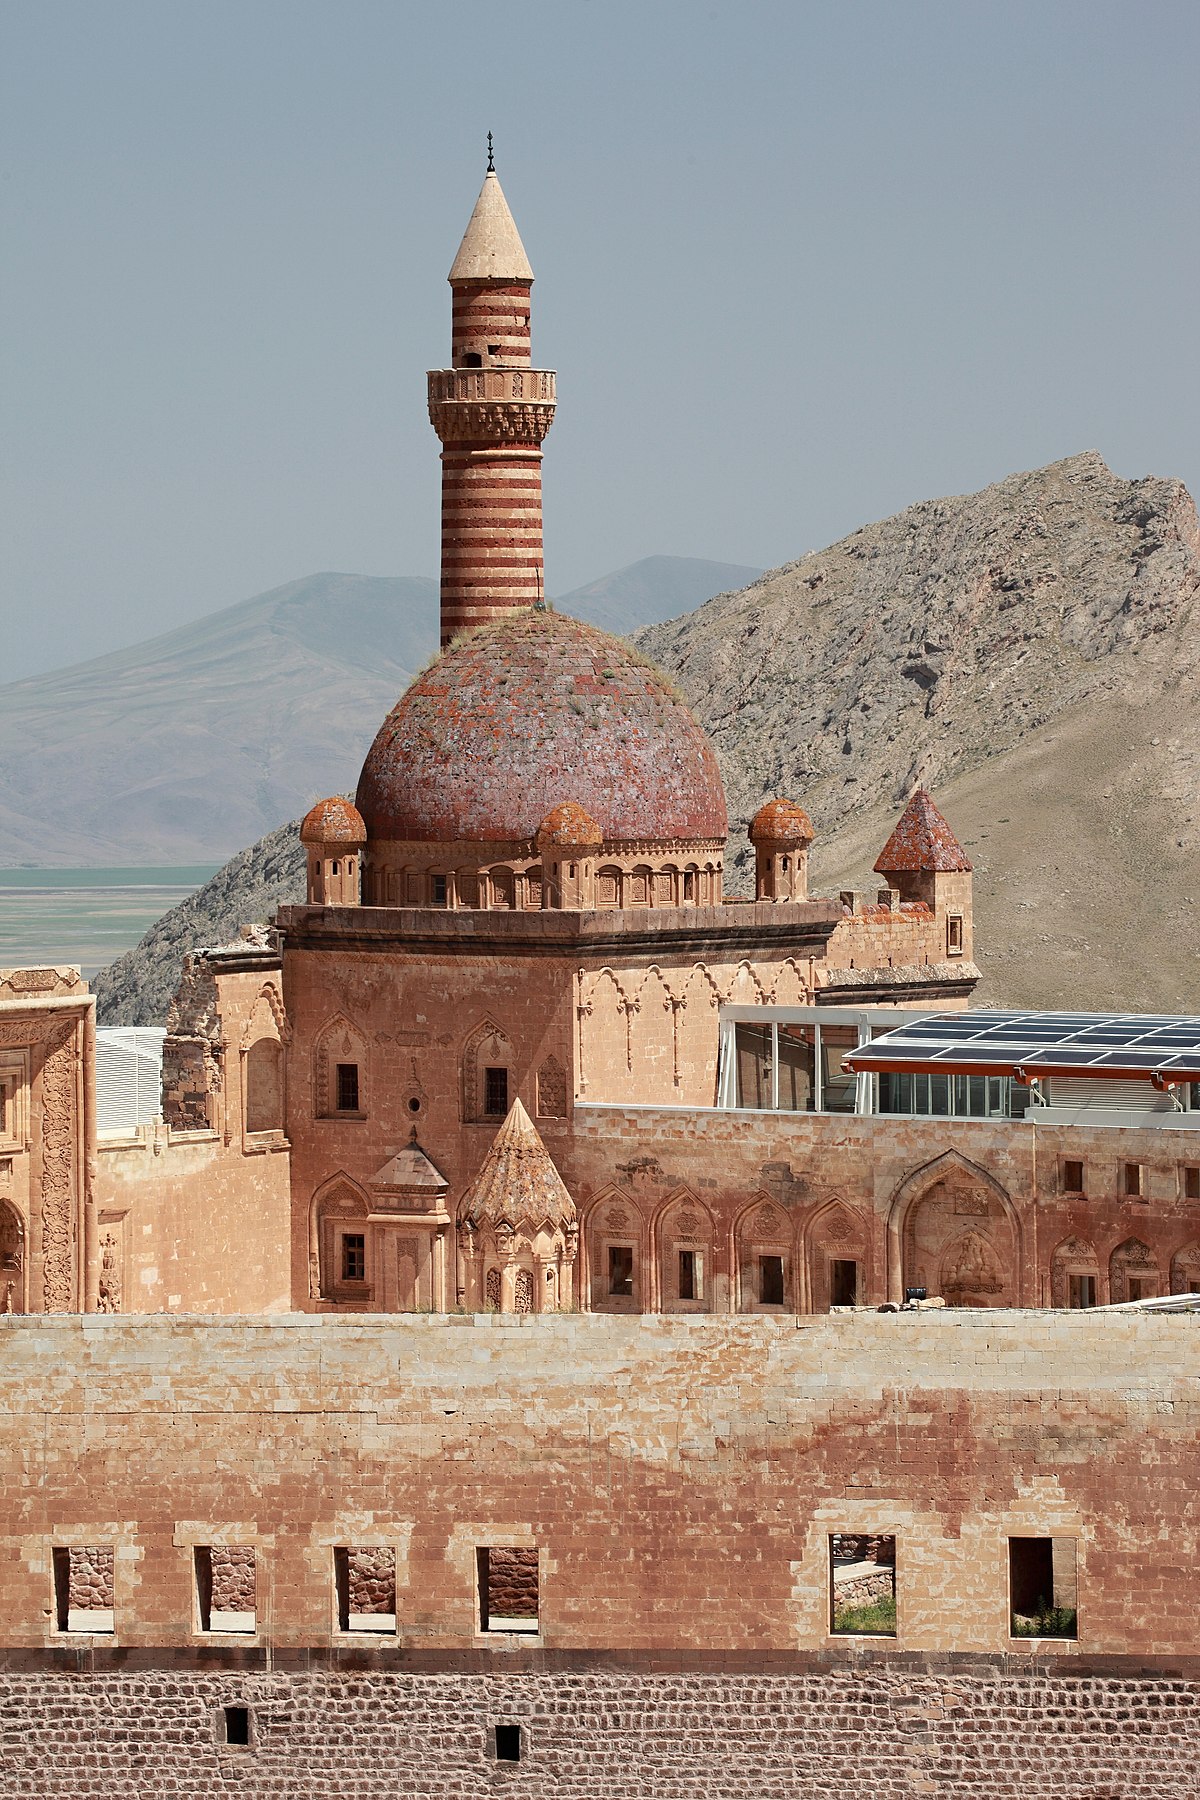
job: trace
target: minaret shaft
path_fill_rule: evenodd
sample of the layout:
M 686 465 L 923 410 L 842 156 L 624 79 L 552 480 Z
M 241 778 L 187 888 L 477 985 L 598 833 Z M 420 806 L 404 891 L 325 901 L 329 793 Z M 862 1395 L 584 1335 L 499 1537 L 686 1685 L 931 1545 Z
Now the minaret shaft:
M 530 293 L 533 277 L 496 175 L 489 171 L 450 276 L 453 296 L 451 368 L 429 372 L 429 413 L 443 446 L 441 598 L 441 640 L 544 600 L 541 488 L 541 445 L 555 409 L 555 373 L 530 367 Z

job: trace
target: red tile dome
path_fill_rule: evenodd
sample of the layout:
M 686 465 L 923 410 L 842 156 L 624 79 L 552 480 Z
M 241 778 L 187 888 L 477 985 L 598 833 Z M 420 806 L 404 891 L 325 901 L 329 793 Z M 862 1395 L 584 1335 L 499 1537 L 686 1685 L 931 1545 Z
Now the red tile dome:
M 307 846 L 334 845 L 364 847 L 367 835 L 364 820 L 355 805 L 342 795 L 318 801 L 306 815 L 300 827 L 300 841 Z
M 597 824 L 605 842 L 723 840 L 728 830 L 725 797 L 716 757 L 686 704 L 631 646 L 567 615 L 536 608 L 458 638 L 415 680 L 384 722 L 365 760 L 356 799 L 372 842 L 505 842 L 534 840 L 543 821 L 566 795 Z
M 752 843 L 807 844 L 813 842 L 814 834 L 812 824 L 806 812 L 798 805 L 784 798 L 776 798 L 762 806 L 755 815 L 749 827 L 748 836 Z

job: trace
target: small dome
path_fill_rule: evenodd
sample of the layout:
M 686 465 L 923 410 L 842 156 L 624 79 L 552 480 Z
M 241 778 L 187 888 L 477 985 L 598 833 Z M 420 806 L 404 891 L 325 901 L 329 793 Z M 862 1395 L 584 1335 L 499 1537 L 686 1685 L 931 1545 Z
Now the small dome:
M 715 755 L 684 700 L 632 646 L 572 617 L 546 609 L 530 609 L 458 637 L 411 685 L 381 727 L 363 765 L 356 798 L 373 846 L 383 842 L 474 843 L 530 841 L 566 791 L 596 822 L 605 843 L 723 841 L 728 831 L 724 789 Z
M 881 874 L 925 872 L 972 872 L 972 864 L 948 823 L 926 790 L 918 787 L 914 792 L 873 868 Z
M 537 830 L 536 840 L 539 847 L 589 848 L 602 846 L 604 839 L 600 828 L 583 807 L 572 801 L 563 803 L 553 808 L 546 816 Z
M 793 844 L 810 844 L 814 837 L 813 827 L 806 812 L 798 805 L 785 798 L 776 798 L 762 806 L 752 820 L 748 833 L 750 843 Z
M 351 848 L 362 848 L 366 842 L 366 828 L 362 817 L 354 804 L 344 797 L 339 796 L 319 800 L 305 816 L 300 828 L 300 840 L 303 845 L 316 847 L 336 845 Z
M 483 1223 L 515 1230 L 519 1225 L 529 1228 L 564 1229 L 576 1223 L 576 1208 L 541 1137 L 518 1098 L 497 1133 L 483 1165 L 466 1190 L 459 1205 L 459 1221 L 477 1228 Z

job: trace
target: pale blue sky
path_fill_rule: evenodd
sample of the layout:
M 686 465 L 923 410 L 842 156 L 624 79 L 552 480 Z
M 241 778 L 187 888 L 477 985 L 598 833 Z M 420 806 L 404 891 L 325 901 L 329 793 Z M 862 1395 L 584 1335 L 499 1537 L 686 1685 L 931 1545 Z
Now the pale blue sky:
M 778 564 L 924 496 L 971 490 L 1007 473 L 1096 447 L 1121 475 L 1172 474 L 1200 484 L 1198 176 L 1200 9 L 1193 0 L 810 4 L 597 0 L 320 0 L 6 0 L 0 8 L 0 222 L 4 245 L 0 678 L 112 648 L 321 568 L 380 574 L 437 573 L 438 448 L 425 416 L 424 371 L 449 357 L 448 268 L 483 175 L 486 130 L 535 271 L 534 360 L 559 370 L 560 408 L 545 461 L 548 590 L 559 593 L 648 553 Z

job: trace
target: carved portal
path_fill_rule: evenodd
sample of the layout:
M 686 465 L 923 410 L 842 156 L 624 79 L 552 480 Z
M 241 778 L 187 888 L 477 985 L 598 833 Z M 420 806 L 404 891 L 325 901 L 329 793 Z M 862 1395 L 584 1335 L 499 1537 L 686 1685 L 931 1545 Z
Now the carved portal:
M 25 1234 L 22 1219 L 14 1207 L 0 1201 L 0 1311 L 7 1313 L 23 1313 L 26 1309 L 25 1286 Z
M 903 1287 L 924 1287 L 930 1295 L 941 1294 L 950 1305 L 977 1307 L 1008 1307 L 1017 1305 L 1017 1251 L 1011 1222 L 998 1197 L 965 1170 L 940 1179 L 910 1206 L 905 1221 L 903 1243 Z

